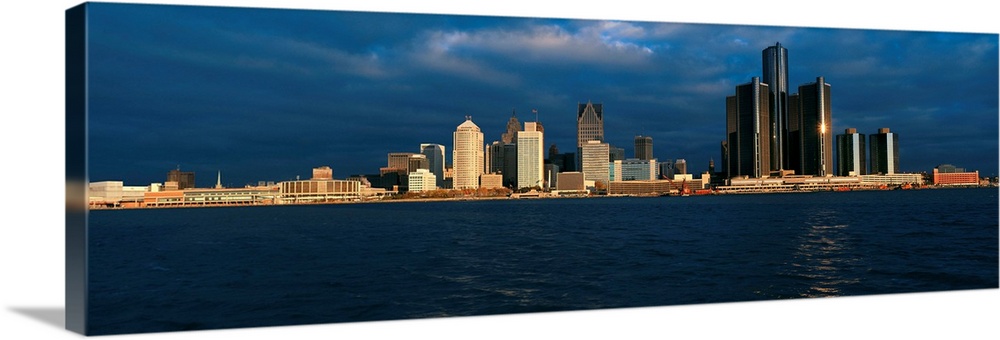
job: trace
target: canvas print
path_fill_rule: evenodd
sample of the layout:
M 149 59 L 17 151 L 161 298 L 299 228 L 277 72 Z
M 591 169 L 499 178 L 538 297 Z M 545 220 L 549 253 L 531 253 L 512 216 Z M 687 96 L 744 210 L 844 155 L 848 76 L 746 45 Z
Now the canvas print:
M 67 328 L 88 335 L 97 335 L 569 311 L 998 288 L 998 38 L 996 34 L 902 31 L 225 7 L 88 3 L 67 10 Z

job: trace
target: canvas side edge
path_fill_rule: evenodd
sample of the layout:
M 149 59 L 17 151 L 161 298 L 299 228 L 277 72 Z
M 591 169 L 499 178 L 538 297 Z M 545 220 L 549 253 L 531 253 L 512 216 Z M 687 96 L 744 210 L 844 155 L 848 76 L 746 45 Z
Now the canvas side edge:
M 65 328 L 76 333 L 87 334 L 87 182 L 87 135 L 86 112 L 87 94 L 86 83 L 87 71 L 86 67 L 87 11 L 88 3 L 83 3 L 65 11 L 65 110 L 66 136 L 65 173 L 66 179 L 65 257 Z

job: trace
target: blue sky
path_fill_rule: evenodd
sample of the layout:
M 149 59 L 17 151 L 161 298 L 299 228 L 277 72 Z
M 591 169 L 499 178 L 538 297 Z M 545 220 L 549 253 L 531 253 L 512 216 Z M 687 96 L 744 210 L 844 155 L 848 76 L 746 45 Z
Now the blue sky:
M 277 181 L 310 176 L 312 166 L 330 165 L 339 179 L 357 173 L 377 173 L 389 152 L 417 152 L 420 143 L 440 143 L 451 153 L 451 133 L 469 114 L 483 130 L 486 141 L 498 140 L 513 110 L 521 121 L 534 120 L 533 108 L 545 129 L 545 143 L 570 152 L 575 143 L 575 112 L 577 103 L 591 101 L 605 104 L 605 139 L 632 154 L 632 137 L 641 134 L 654 137 L 654 156 L 660 159 L 685 158 L 693 171 L 704 172 L 710 159 L 719 160 L 719 143 L 724 139 L 725 97 L 761 72 L 761 50 L 777 42 L 789 49 L 789 83 L 796 88 L 821 76 L 832 86 L 833 132 L 853 127 L 866 134 L 885 126 L 900 135 L 902 172 L 929 171 L 941 162 L 978 170 L 985 175 L 996 174 L 998 147 L 998 39 L 996 34 L 951 33 L 530 18 L 201 7 L 95 4 L 90 15 L 90 180 L 123 180 L 130 186 L 164 181 L 166 172 L 176 167 L 197 173 L 198 186 L 214 185 L 216 171 L 222 171 L 224 185 L 237 186 L 264 180 Z

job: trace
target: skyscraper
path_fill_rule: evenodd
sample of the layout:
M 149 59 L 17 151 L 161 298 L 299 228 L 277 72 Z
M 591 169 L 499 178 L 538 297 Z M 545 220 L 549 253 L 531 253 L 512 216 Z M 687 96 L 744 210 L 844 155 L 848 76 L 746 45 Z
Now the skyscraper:
M 583 147 L 589 140 L 596 140 L 600 142 L 604 142 L 603 108 L 603 104 L 594 104 L 588 101 L 586 104 L 578 104 L 577 123 L 578 148 Z
M 772 139 L 770 135 L 770 93 L 767 84 L 761 83 L 759 77 L 753 77 L 751 82 L 737 86 L 735 95 L 726 97 L 727 131 L 726 150 L 728 154 L 725 158 L 727 164 L 725 164 L 729 178 L 744 176 L 755 178 L 769 176 L 771 169 L 771 147 Z
M 516 116 L 516 112 L 512 110 L 512 114 L 510 118 L 507 123 L 505 132 L 501 135 L 501 142 L 507 144 L 516 143 L 516 138 L 517 132 L 521 130 L 521 126 Z
M 609 151 L 609 145 L 596 140 L 590 140 L 581 147 L 581 167 L 584 174 L 585 180 L 589 181 L 602 182 L 605 184 L 609 184 L 609 161 L 608 157 Z
M 471 116 L 467 116 L 466 121 L 459 125 L 453 135 L 453 165 L 454 171 L 453 188 L 458 189 L 474 189 L 478 188 L 479 182 L 479 176 L 483 173 L 484 165 L 483 141 L 484 137 L 479 127 L 472 122 Z
M 517 133 L 517 188 L 540 186 L 544 186 L 544 147 L 543 132 L 539 131 L 535 122 L 524 122 L 524 130 Z
M 436 177 L 436 181 L 435 185 L 438 187 L 443 187 L 445 162 L 445 146 L 438 144 L 424 143 L 420 145 L 421 153 L 426 156 L 428 163 L 428 168 Z
M 785 138 L 787 133 L 788 117 L 788 110 L 787 106 L 788 96 L 788 53 L 786 48 L 782 47 L 779 42 L 774 45 L 766 48 L 762 52 L 763 75 L 762 82 L 768 85 L 769 101 L 768 111 L 769 117 L 767 136 L 771 141 L 769 147 L 770 158 L 769 162 L 771 170 L 781 170 L 786 168 L 784 164 L 787 160 L 785 153 L 787 149 Z
M 877 133 L 869 136 L 869 143 L 870 167 L 869 174 L 893 174 L 899 171 L 899 152 L 898 135 L 890 132 L 889 128 L 880 128 Z
M 649 160 L 653 159 L 653 142 L 652 137 L 648 136 L 642 136 L 640 135 L 635 137 L 634 142 L 635 143 L 634 150 L 634 158 L 641 160 Z
M 833 175 L 833 162 L 832 129 L 830 85 L 824 82 L 824 77 L 817 77 L 816 82 L 803 85 L 799 87 L 797 103 L 799 122 L 800 126 L 799 133 L 801 144 L 801 165 L 799 174 L 805 175 L 822 176 Z
M 844 134 L 837 135 L 837 167 L 836 176 L 857 176 L 867 174 L 866 147 L 865 135 L 857 133 L 857 130 L 853 128 L 847 128 Z

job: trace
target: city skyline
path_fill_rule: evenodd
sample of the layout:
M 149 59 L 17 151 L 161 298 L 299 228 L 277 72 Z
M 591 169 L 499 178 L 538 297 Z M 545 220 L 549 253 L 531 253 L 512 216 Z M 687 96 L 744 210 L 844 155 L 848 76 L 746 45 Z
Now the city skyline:
M 794 88 L 823 76 L 833 87 L 833 132 L 851 128 L 868 135 L 885 126 L 900 134 L 900 172 L 928 172 L 937 164 L 950 163 L 991 175 L 997 167 L 997 89 L 996 70 L 996 34 L 940 33 L 527 18 L 509 18 L 319 11 L 268 11 L 236 8 L 152 7 L 121 5 L 94 16 L 115 25 L 93 27 L 91 181 L 122 180 L 133 186 L 163 181 L 163 173 L 180 165 L 181 170 L 215 174 L 221 170 L 224 184 L 232 187 L 264 180 L 289 180 L 317 166 L 331 166 L 336 177 L 377 172 L 388 152 L 420 152 L 421 143 L 451 145 L 450 135 L 465 116 L 471 116 L 483 132 L 485 144 L 499 139 L 513 108 L 524 122 L 537 120 L 546 126 L 544 149 L 554 144 L 569 153 L 576 140 L 573 104 L 602 103 L 605 141 L 631 155 L 634 135 L 646 135 L 657 141 L 654 159 L 687 159 L 692 172 L 706 171 L 709 160 L 719 161 L 719 141 L 725 137 L 725 96 L 761 72 L 760 51 L 778 41 L 788 50 L 789 86 Z M 372 27 L 362 23 L 389 19 L 400 24 Z M 944 51 L 960 57 L 942 61 L 932 55 Z M 199 186 L 213 185 L 215 178 L 201 176 Z M 155 35 L 156 30 L 172 31 L 175 37 Z

